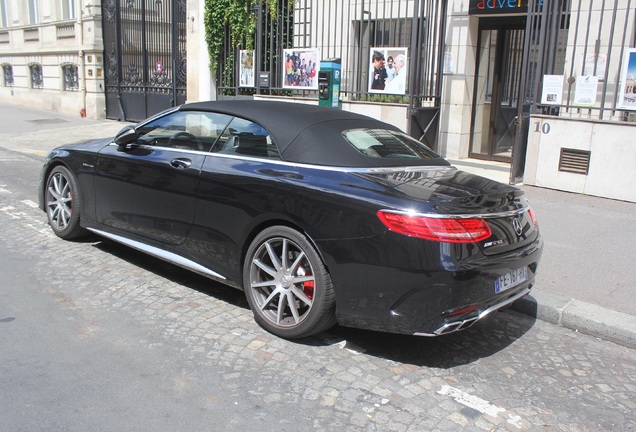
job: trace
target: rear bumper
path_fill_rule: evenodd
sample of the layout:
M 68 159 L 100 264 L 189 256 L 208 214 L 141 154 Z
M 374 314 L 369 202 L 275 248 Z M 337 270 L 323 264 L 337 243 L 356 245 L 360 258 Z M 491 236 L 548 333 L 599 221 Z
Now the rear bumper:
M 463 319 L 453 320 L 444 324 L 431 333 L 415 332 L 414 335 L 421 336 L 433 337 L 452 333 L 469 328 L 474 324 L 492 313 L 501 309 L 528 295 L 531 291 L 531 287 L 527 287 L 516 293 L 488 307 L 480 312 L 475 316 Z
M 344 326 L 396 333 L 426 336 L 440 336 L 465 329 L 528 294 L 534 283 L 543 248 L 541 236 L 531 243 L 520 249 L 493 256 L 485 256 L 479 253 L 461 255 L 462 248 L 451 256 L 453 266 L 451 270 L 444 246 L 438 246 L 436 250 L 410 248 L 400 255 L 398 250 L 383 250 L 360 244 L 356 245 L 358 251 L 374 251 L 376 262 L 341 262 L 337 268 L 346 272 L 333 272 L 332 277 L 336 291 L 336 314 L 339 323 Z M 499 293 L 495 288 L 495 281 L 502 276 L 523 267 L 528 267 L 528 279 L 518 285 Z M 395 261 L 388 261 L 387 256 Z

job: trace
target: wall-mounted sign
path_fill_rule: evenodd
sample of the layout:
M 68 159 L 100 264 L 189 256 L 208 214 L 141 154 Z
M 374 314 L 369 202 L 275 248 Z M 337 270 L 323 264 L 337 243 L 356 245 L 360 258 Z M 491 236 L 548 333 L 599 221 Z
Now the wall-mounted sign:
M 621 76 L 621 83 L 619 89 L 619 96 L 618 107 L 627 110 L 636 110 L 636 49 L 633 48 L 626 50 L 623 69 Z
M 270 84 L 270 73 L 268 72 L 260 72 L 259 75 L 259 86 L 265 88 L 269 88 Z
M 541 103 L 547 105 L 562 105 L 562 98 L 564 82 L 564 78 L 563 75 L 544 75 L 543 80 L 542 94 Z
M 579 76 L 576 80 L 573 105 L 584 107 L 594 107 L 597 98 L 598 86 L 598 76 Z
M 283 71 L 283 88 L 291 88 L 301 90 L 318 90 L 318 76 L 320 68 L 320 51 L 316 49 L 298 48 L 300 49 L 283 49 L 283 57 L 285 60 L 285 65 Z
M 240 54 L 239 82 L 239 87 L 254 87 L 254 58 L 255 50 L 240 50 L 239 54 Z
M 583 75 L 587 76 L 592 75 L 598 76 L 599 80 L 603 80 L 605 75 L 606 69 L 606 55 L 598 55 L 592 54 L 588 55 L 585 61 L 585 67 Z
M 509 14 L 513 13 L 517 14 L 522 13 L 527 13 L 528 9 L 529 0 L 469 0 L 469 14 L 480 15 L 489 14 Z M 540 7 L 543 7 L 543 0 L 539 0 Z
M 408 58 L 408 48 L 404 47 L 386 48 L 388 47 L 373 47 L 370 51 L 369 82 L 368 93 L 384 93 L 402 95 L 406 94 L 408 68 L 407 64 Z

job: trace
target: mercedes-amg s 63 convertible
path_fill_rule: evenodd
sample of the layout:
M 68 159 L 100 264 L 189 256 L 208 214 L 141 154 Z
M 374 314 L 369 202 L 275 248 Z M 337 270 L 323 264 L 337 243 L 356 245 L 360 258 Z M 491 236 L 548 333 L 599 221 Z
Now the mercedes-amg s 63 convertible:
M 39 198 L 53 231 L 62 239 L 73 239 L 91 232 L 191 270 L 244 291 L 257 322 L 268 331 L 285 338 L 298 338 L 324 331 L 335 324 L 389 332 L 434 336 L 459 331 L 528 294 L 533 285 L 543 246 L 536 220 L 522 190 L 458 170 L 426 146 L 389 124 L 345 111 L 295 103 L 263 101 L 225 101 L 185 104 L 123 129 L 116 137 L 65 146 L 52 151 L 44 164 Z

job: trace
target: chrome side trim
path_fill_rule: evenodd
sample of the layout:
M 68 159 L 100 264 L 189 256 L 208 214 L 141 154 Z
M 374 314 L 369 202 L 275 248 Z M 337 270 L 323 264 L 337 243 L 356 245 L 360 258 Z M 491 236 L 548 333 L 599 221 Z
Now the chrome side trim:
M 469 214 L 464 214 L 460 215 L 456 214 L 421 213 L 388 209 L 381 209 L 382 212 L 417 217 L 421 217 L 441 219 L 456 219 L 479 218 L 487 219 L 491 218 L 510 217 L 519 215 L 528 210 L 531 206 L 526 205 L 521 208 L 513 210 L 501 212 L 480 214 L 481 213 Z
M 256 157 L 226 153 L 221 153 L 197 150 L 177 149 L 171 147 L 144 145 L 138 145 L 139 148 L 156 149 L 160 149 L 166 151 L 177 151 L 185 153 L 200 154 L 210 157 L 217 157 L 231 159 L 258 161 L 265 163 L 285 166 L 289 167 L 348 173 L 364 173 L 377 174 L 388 173 L 411 172 L 448 171 L 458 171 L 456 167 L 443 165 L 417 166 L 381 167 L 359 167 L 361 168 L 316 165 L 284 161 L 279 159 Z M 117 146 L 116 142 L 112 142 L 108 145 Z
M 107 238 L 163 260 L 204 275 L 224 280 L 226 279 L 225 277 L 184 257 L 144 243 L 133 240 L 117 235 L 92 228 L 86 228 L 90 231 Z
M 448 323 L 443 325 L 432 333 L 423 333 L 417 332 L 413 334 L 416 336 L 434 337 L 446 334 L 448 334 L 468 328 L 480 320 L 497 310 L 512 303 L 530 293 L 532 287 L 528 287 L 511 297 L 507 298 L 501 302 L 491 306 L 480 313 L 478 316 L 464 320 Z
M 310 169 L 330 171 L 350 173 L 365 173 L 376 174 L 389 173 L 412 172 L 446 171 L 458 171 L 456 167 L 441 165 L 419 166 L 380 167 L 363 167 L 359 168 L 347 167 L 338 167 L 307 164 L 283 162 L 283 164 L 287 164 L 296 167 L 300 167 Z
M 142 144 L 135 144 L 136 148 L 148 149 L 155 150 L 169 151 L 188 154 L 195 154 L 202 155 L 206 156 L 210 154 L 209 152 L 199 150 L 179 149 L 171 147 L 158 146 L 154 146 Z M 112 142 L 107 145 L 112 146 L 118 146 L 118 143 Z

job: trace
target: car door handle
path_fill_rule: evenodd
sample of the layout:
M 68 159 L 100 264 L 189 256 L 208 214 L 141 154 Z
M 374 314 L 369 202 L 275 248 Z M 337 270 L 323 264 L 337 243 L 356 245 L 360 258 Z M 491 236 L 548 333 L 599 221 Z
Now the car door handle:
M 175 158 L 177 159 L 173 159 L 170 163 L 171 166 L 178 169 L 182 169 L 189 168 L 193 162 L 189 159 L 183 158 Z
M 284 171 L 268 169 L 264 169 L 257 171 L 260 173 L 266 175 L 277 177 L 281 177 L 293 179 L 299 179 L 299 180 L 303 179 L 303 176 L 297 172 L 291 171 Z

